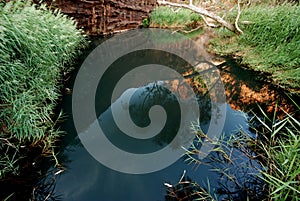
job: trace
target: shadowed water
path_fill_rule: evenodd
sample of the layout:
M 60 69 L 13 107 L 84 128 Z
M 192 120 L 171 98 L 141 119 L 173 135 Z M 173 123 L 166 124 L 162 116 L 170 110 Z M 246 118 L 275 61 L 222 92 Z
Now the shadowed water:
M 260 166 L 238 149 L 234 148 L 229 149 L 230 160 L 224 158 L 221 152 L 213 152 L 199 164 L 189 164 L 185 161 L 188 156 L 183 156 L 171 165 L 161 170 L 146 174 L 130 174 L 118 172 L 103 165 L 93 158 L 81 143 L 72 118 L 72 94 L 66 94 L 63 99 L 62 107 L 68 117 L 61 127 L 67 133 L 60 143 L 58 159 L 61 165 L 48 168 L 48 174 L 40 180 L 39 185 L 46 188 L 44 193 L 42 188 L 34 194 L 37 199 L 49 198 L 65 200 L 88 201 L 92 200 L 109 201 L 125 200 L 136 201 L 151 201 L 178 200 L 182 193 L 188 195 L 192 190 L 174 188 L 176 184 L 184 180 L 190 180 L 196 182 L 205 189 L 210 189 L 211 193 L 216 195 L 217 199 L 245 200 L 247 196 L 258 200 L 262 195 L 263 182 L 257 177 Z M 102 97 L 111 97 L 111 85 L 103 85 L 108 87 L 96 95 L 96 104 L 95 108 L 98 118 L 98 122 L 106 136 L 113 145 L 131 153 L 143 154 L 157 151 L 168 145 L 174 138 L 178 130 L 177 126 L 181 116 L 178 107 L 178 103 L 172 92 L 179 90 L 180 82 L 176 80 L 160 80 L 155 82 L 151 82 L 128 89 L 136 91 L 130 99 L 130 105 L 125 107 L 123 103 L 128 99 L 125 92 L 121 93 L 111 104 L 110 99 L 106 100 Z M 166 122 L 157 135 L 145 137 L 133 137 L 124 133 L 118 127 L 113 118 L 112 108 L 116 107 L 120 111 L 128 109 L 132 120 L 138 126 L 145 127 L 150 124 L 149 111 L 155 104 L 163 107 L 167 115 Z M 245 130 L 247 135 L 255 135 L 250 132 L 246 113 L 234 110 L 226 103 L 226 116 L 222 139 L 225 143 L 229 139 L 231 134 L 239 135 L 239 129 Z M 205 134 L 210 124 L 212 104 L 207 93 L 207 89 L 196 91 L 200 114 L 199 119 L 201 128 Z M 194 79 L 193 73 L 186 77 L 189 83 L 194 86 L 205 88 L 200 78 Z M 106 75 L 105 80 L 113 80 L 118 68 L 110 75 Z M 146 162 L 150 164 L 160 163 L 160 159 Z M 174 143 L 174 151 L 182 148 Z M 170 90 L 165 87 L 166 83 L 174 88 Z M 186 74 L 190 69 L 186 69 L 179 73 Z M 191 200 L 195 198 L 187 197 L 181 200 Z M 106 155 L 105 150 L 98 154 Z M 185 95 L 183 90 L 183 97 L 189 98 Z M 72 88 L 72 80 L 69 87 Z
M 60 170 L 54 167 L 49 169 L 49 173 L 46 178 L 55 178 L 55 186 L 53 186 L 53 196 L 57 196 L 63 200 L 101 200 L 105 201 L 128 200 L 141 200 L 145 201 L 162 200 L 166 200 L 167 190 L 163 183 L 175 184 L 179 181 L 184 171 L 186 171 L 185 175 L 202 186 L 207 187 L 207 182 L 209 179 L 210 188 L 220 192 L 219 198 L 226 197 L 231 192 L 242 200 L 242 195 L 247 185 L 260 185 L 260 183 L 256 184 L 248 184 L 256 181 L 252 174 L 256 174 L 259 172 L 253 167 L 260 167 L 236 148 L 232 154 L 234 164 L 206 160 L 207 164 L 199 165 L 189 165 L 185 162 L 183 157 L 170 166 L 164 169 L 153 173 L 138 175 L 127 174 L 118 172 L 110 169 L 102 165 L 91 156 L 85 149 L 80 142 L 73 124 L 71 116 L 71 96 L 67 95 L 64 99 L 64 111 L 68 113 L 69 117 L 67 121 L 63 123 L 62 127 L 68 133 L 64 138 L 61 144 L 59 159 L 64 171 L 58 175 L 53 175 Z M 227 105 L 227 112 L 225 124 L 223 131 L 226 137 L 240 128 L 247 131 L 249 128 L 247 122 L 247 115 L 242 112 L 233 110 Z M 134 151 L 139 150 L 143 152 L 159 148 L 171 140 L 175 132 L 171 129 L 167 129 L 162 137 L 152 139 L 147 145 L 143 147 L 135 146 Z M 112 116 L 107 112 L 111 109 L 109 107 L 99 118 L 100 124 L 104 124 L 104 129 L 108 129 L 111 133 L 119 132 L 115 124 L 111 123 Z M 233 181 L 218 172 L 210 170 L 216 168 L 225 169 L 229 167 L 232 175 L 237 178 L 237 181 Z M 124 143 L 124 139 L 115 136 L 110 139 L 118 145 L 125 144 L 125 148 L 130 149 L 129 145 Z M 205 132 L 209 122 L 205 120 L 202 124 L 202 128 Z M 141 106 L 137 103 L 144 103 L 140 97 L 135 100 L 136 107 Z M 209 115 L 209 112 L 204 109 L 201 115 Z M 140 87 L 140 93 L 146 91 L 146 87 Z M 176 116 L 170 120 L 173 123 L 177 121 Z M 173 99 L 171 97 L 168 101 L 171 107 Z M 146 122 L 147 118 L 141 121 Z M 158 96 L 155 98 L 163 98 Z M 221 158 L 220 161 L 225 160 Z M 156 163 L 156 161 L 151 162 Z

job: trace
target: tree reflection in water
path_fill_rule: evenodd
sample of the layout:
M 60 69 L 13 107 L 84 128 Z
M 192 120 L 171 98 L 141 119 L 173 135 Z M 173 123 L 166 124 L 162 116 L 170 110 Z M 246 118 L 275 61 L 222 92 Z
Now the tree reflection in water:
M 187 105 L 183 106 L 187 109 L 190 100 L 194 96 L 190 94 L 187 88 L 191 86 L 187 82 L 178 80 L 173 80 L 169 79 L 171 80 L 157 81 L 149 84 L 143 87 L 139 88 L 131 99 L 129 110 L 130 110 L 131 117 L 134 123 L 139 126 L 146 126 L 150 124 L 150 120 L 148 114 L 151 107 L 155 105 L 159 105 L 163 107 L 167 113 L 167 117 L 172 120 L 167 123 L 162 131 L 163 135 L 158 135 L 154 137 L 154 141 L 158 144 L 162 146 L 168 144 L 173 140 L 174 136 L 178 131 L 178 126 L 183 117 L 180 111 L 180 106 L 176 97 L 174 94 L 178 94 L 181 102 Z M 197 93 L 197 98 L 200 111 L 200 120 L 203 124 L 207 124 L 210 119 L 210 113 L 211 103 L 209 98 L 207 95 L 201 94 L 199 90 Z M 181 139 L 180 137 L 181 142 L 180 142 L 172 144 L 174 145 L 186 144 L 181 141 L 186 140 L 185 133 L 180 133 Z M 187 122 L 187 124 L 184 132 L 190 132 L 190 126 L 191 122 Z
M 45 177 L 37 183 L 37 184 L 33 189 L 32 195 L 32 199 L 30 200 L 37 201 L 46 201 L 44 200 L 51 201 L 58 201 L 62 200 L 61 195 L 57 195 L 55 192 L 56 181 L 54 176 L 51 176 L 51 174 L 47 173 Z

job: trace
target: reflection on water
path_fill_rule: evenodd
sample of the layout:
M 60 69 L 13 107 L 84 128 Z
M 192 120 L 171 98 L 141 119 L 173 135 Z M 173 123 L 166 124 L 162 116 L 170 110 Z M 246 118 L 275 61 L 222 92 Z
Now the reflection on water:
M 171 143 L 178 131 L 180 123 L 180 107 L 175 96 L 165 87 L 156 83 L 152 83 L 148 85 L 137 89 L 129 89 L 109 108 L 99 116 L 99 123 L 107 138 L 116 146 L 128 152 L 141 154 L 144 153 L 148 153 L 160 150 L 167 145 Z M 122 132 L 116 124 L 111 109 L 113 107 L 116 112 L 115 116 L 123 121 L 130 116 L 133 123 L 126 123 L 124 124 L 128 127 L 132 124 L 139 126 L 138 128 L 127 128 L 129 132 Z M 149 116 L 149 110 L 156 105 L 160 105 L 165 111 L 167 118 L 168 119 L 164 121 L 158 118 L 152 118 L 152 122 Z M 140 127 L 147 127 L 146 129 L 140 129 Z M 124 100 L 131 97 L 130 101 Z M 131 134 L 136 130 L 136 134 Z M 134 91 L 129 94 L 128 91 Z M 150 124 L 155 125 L 149 127 Z M 126 116 L 123 119 L 122 116 Z
M 46 177 L 40 181 L 41 190 L 35 192 L 35 197 L 48 198 L 67 200 L 81 200 L 85 201 L 96 200 L 110 201 L 125 200 L 133 201 L 180 200 L 189 200 L 198 198 L 196 194 L 189 198 L 189 194 L 199 191 L 199 187 L 209 189 L 217 195 L 218 199 L 229 199 L 244 200 L 248 194 L 260 196 L 262 185 L 255 175 L 258 174 L 259 165 L 237 149 L 228 147 L 227 152 L 232 156 L 230 161 L 220 152 L 213 152 L 199 165 L 187 165 L 186 157 L 182 157 L 166 168 L 152 173 L 136 175 L 117 172 L 101 164 L 91 156 L 81 143 L 73 123 L 72 114 L 71 95 L 66 95 L 64 99 L 63 108 L 69 117 L 62 125 L 62 129 L 68 133 L 63 139 L 60 145 L 60 153 L 58 157 L 61 166 L 50 168 Z M 174 140 L 175 135 L 180 127 L 173 126 L 179 123 L 182 112 L 179 108 L 178 100 L 173 95 L 176 90 L 184 98 L 189 99 L 190 97 L 181 81 L 176 79 L 167 79 L 154 82 L 143 83 L 138 86 L 130 86 L 127 90 L 133 90 L 129 105 L 124 100 L 128 98 L 125 90 L 111 102 L 112 93 L 114 86 L 120 79 L 115 77 L 117 71 L 128 71 L 116 67 L 104 77 L 106 83 L 112 82 L 112 85 L 106 84 L 103 92 L 96 94 L 97 105 L 95 109 L 98 117 L 98 121 L 106 136 L 113 145 L 131 153 L 148 153 L 161 149 Z M 192 85 L 197 96 L 197 101 L 200 112 L 201 129 L 206 133 L 211 122 L 212 116 L 211 109 L 217 107 L 210 101 L 220 95 L 216 92 L 213 98 L 208 95 L 209 90 L 200 77 L 208 76 L 207 80 L 211 80 L 210 86 L 218 85 L 213 72 L 204 68 L 199 79 L 199 73 L 195 73 L 184 63 L 176 63 L 176 70 L 184 75 L 187 81 Z M 155 130 L 158 135 L 148 136 L 128 135 L 123 132 L 113 120 L 114 108 L 118 111 L 128 112 L 133 123 L 141 127 L 148 127 L 151 131 L 151 119 L 149 114 L 154 105 L 161 105 L 165 111 L 167 119 L 156 124 L 163 125 L 160 130 Z M 226 117 L 223 132 L 224 144 L 233 132 L 241 128 L 250 133 L 245 113 L 233 110 L 226 104 Z M 152 53 L 157 60 L 152 63 L 165 62 L 166 56 L 153 50 Z M 179 144 L 173 143 L 174 149 L 178 149 L 185 139 L 184 135 L 180 135 Z M 217 111 L 215 115 L 222 115 L 222 111 Z M 198 182 L 199 186 L 190 185 L 194 182 Z M 155 164 L 160 161 L 148 161 Z M 143 76 L 148 75 L 144 73 L 136 76 Z M 183 172 L 186 172 L 183 178 L 181 179 Z M 141 58 L 139 62 L 146 62 Z M 170 184 L 167 188 L 165 184 Z
M 243 193 L 246 195 L 245 189 L 249 189 L 249 185 L 256 185 L 254 179 L 253 173 L 259 173 L 256 169 L 257 165 L 237 149 L 233 149 L 232 153 L 233 163 L 227 163 L 220 153 L 213 153 L 206 159 L 204 164 L 197 166 L 191 165 L 187 165 L 183 157 L 167 168 L 157 172 L 141 175 L 134 175 L 117 172 L 102 165 L 91 156 L 80 143 L 71 118 L 61 126 L 69 132 L 61 144 L 61 153 L 59 157 L 59 161 L 63 161 L 62 165 L 65 171 L 58 175 L 53 175 L 59 170 L 56 168 L 49 169 L 48 180 L 55 177 L 55 185 L 53 188 L 53 195 L 57 196 L 63 200 L 101 200 L 105 201 L 128 200 L 141 200 L 145 201 L 162 200 L 176 200 L 175 197 L 170 196 L 170 188 L 166 188 L 163 183 L 173 184 L 175 193 L 182 187 L 174 185 L 178 183 L 183 172 L 186 171 L 186 175 L 190 180 L 195 181 L 201 186 L 207 186 L 208 179 L 210 183 L 210 189 L 219 194 L 220 199 L 230 196 L 232 198 L 236 197 L 241 198 Z M 227 115 L 224 129 L 225 139 L 234 131 L 240 128 L 248 131 L 248 125 L 244 113 L 233 110 L 227 105 Z M 166 130 L 167 134 L 154 140 L 149 146 L 162 146 L 173 138 L 172 133 L 172 128 Z M 155 85 L 151 84 L 140 88 L 136 95 L 148 98 L 146 91 Z M 71 96 L 65 96 L 65 111 L 70 113 L 71 109 L 70 104 L 71 100 Z M 112 117 L 106 116 L 104 112 L 100 118 L 107 127 L 112 127 L 106 120 Z M 144 106 L 133 101 L 135 106 L 131 110 L 134 115 L 135 109 Z M 207 129 L 209 122 L 204 121 L 201 126 L 204 131 Z M 111 139 L 117 143 L 124 139 L 116 137 Z M 173 99 L 171 95 L 166 101 L 172 105 Z M 224 170 L 223 174 L 210 169 L 219 169 Z M 148 121 L 146 117 L 142 122 L 139 118 L 137 123 L 144 123 Z M 236 179 L 229 179 L 225 174 L 230 175 Z M 181 196 L 183 192 L 181 190 L 177 198 Z M 219 160 L 209 160 L 216 157 Z M 158 91 L 163 90 L 158 86 Z M 207 101 L 203 97 L 202 102 Z M 149 109 L 146 105 L 146 112 Z M 184 186 L 184 190 L 189 189 Z M 202 111 L 206 111 L 204 107 Z

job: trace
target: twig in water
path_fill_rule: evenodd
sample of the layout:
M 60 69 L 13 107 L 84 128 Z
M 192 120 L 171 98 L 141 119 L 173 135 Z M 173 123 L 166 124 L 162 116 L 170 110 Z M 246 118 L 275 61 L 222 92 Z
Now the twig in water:
M 178 183 L 181 183 L 184 177 L 185 177 L 186 171 L 187 170 L 184 170 L 182 175 Z

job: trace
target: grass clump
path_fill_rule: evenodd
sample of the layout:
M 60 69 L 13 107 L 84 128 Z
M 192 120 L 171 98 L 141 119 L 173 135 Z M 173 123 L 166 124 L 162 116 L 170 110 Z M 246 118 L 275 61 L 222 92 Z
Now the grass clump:
M 194 130 L 195 135 L 195 139 L 190 148 L 186 151 L 185 158 L 185 162 L 190 165 L 200 166 L 206 166 L 212 172 L 217 172 L 219 182 L 217 186 L 210 186 L 208 191 L 212 198 L 206 200 L 262 200 L 266 198 L 264 187 L 264 181 L 259 176 L 260 174 L 259 169 L 262 167 L 254 160 L 253 153 L 247 146 L 247 137 L 248 133 L 241 128 L 228 135 L 223 134 L 220 138 L 210 138 L 203 132 L 199 123 L 193 123 L 191 129 Z M 212 147 L 208 150 L 204 150 L 209 154 L 203 159 L 198 158 L 204 153 L 201 153 L 201 147 L 207 146 L 207 142 Z
M 298 110 L 292 113 L 286 113 L 286 117 L 277 118 L 277 111 L 281 108 L 276 108 L 274 113 L 271 117 L 261 110 L 261 114 L 254 114 L 250 121 L 251 129 L 256 135 L 250 136 L 246 130 L 242 129 L 225 140 L 223 138 L 219 139 L 208 139 L 199 126 L 194 127 L 196 132 L 196 139 L 189 150 L 186 153 L 186 161 L 190 164 L 202 165 L 206 163 L 215 171 L 219 172 L 221 179 L 228 180 L 227 187 L 235 185 L 235 189 L 239 189 L 243 193 L 238 195 L 240 200 L 242 194 L 247 196 L 242 200 L 284 200 L 299 201 L 300 187 L 300 126 L 299 117 L 300 107 L 294 102 Z M 199 160 L 197 156 L 199 154 L 199 144 L 201 147 L 204 138 L 214 145 L 206 160 Z M 235 200 L 234 194 L 229 192 L 226 200 Z M 249 157 L 250 164 L 244 157 Z M 226 192 L 223 189 L 216 192 Z M 238 152 L 237 156 L 234 152 Z M 241 156 L 241 160 L 237 159 Z M 244 155 L 239 154 L 244 153 Z
M 62 74 L 72 70 L 65 64 L 70 64 L 79 53 L 79 48 L 84 46 L 85 40 L 81 31 L 76 29 L 76 25 L 74 21 L 68 18 L 57 10 L 53 11 L 48 10 L 43 4 L 38 8 L 29 1 L 11 1 L 0 8 L 0 119 L 0 148 L 1 152 L 0 157 L 0 178 L 4 176 L 7 172 L 14 173 L 16 167 L 15 163 L 20 157 L 19 149 L 30 144 L 35 144 L 41 142 L 42 149 L 46 150 L 51 149 L 53 141 L 59 133 L 55 128 L 55 117 L 58 117 L 54 112 L 60 93 L 60 88 L 62 85 Z
M 249 140 L 252 145 L 262 158 L 262 162 L 266 165 L 262 172 L 263 178 L 269 185 L 269 192 L 271 200 L 292 200 L 296 201 L 300 200 L 299 193 L 300 195 L 300 159 L 299 155 L 300 151 L 300 121 L 293 115 L 287 113 L 285 118 L 281 119 L 276 119 L 276 111 L 273 118 L 268 117 L 263 111 L 261 116 L 255 115 L 253 121 L 259 122 L 259 126 L 254 126 L 254 128 L 258 134 L 259 138 L 258 140 Z
M 150 26 L 153 27 L 158 27 L 156 26 L 162 27 L 166 27 L 170 28 L 175 27 L 173 28 L 179 27 L 183 27 L 183 28 L 191 25 L 192 24 L 202 20 L 200 15 L 193 12 L 187 9 L 179 9 L 175 10 L 170 7 L 162 6 L 160 6 L 155 9 L 150 15 Z
M 247 64 L 255 70 L 271 73 L 274 81 L 284 87 L 295 88 L 300 88 L 300 45 L 300 24 L 298 17 L 300 14 L 300 6 L 286 3 L 274 6 L 264 5 L 257 5 L 244 8 L 241 15 L 240 22 L 245 21 L 250 21 L 250 24 L 240 24 L 241 29 L 245 32 L 240 36 L 235 36 L 226 30 L 223 30 L 216 35 L 222 38 L 212 44 L 218 46 L 213 50 L 225 54 L 237 54 L 243 58 L 243 62 Z M 228 18 L 230 19 L 235 17 L 236 13 L 232 13 Z

